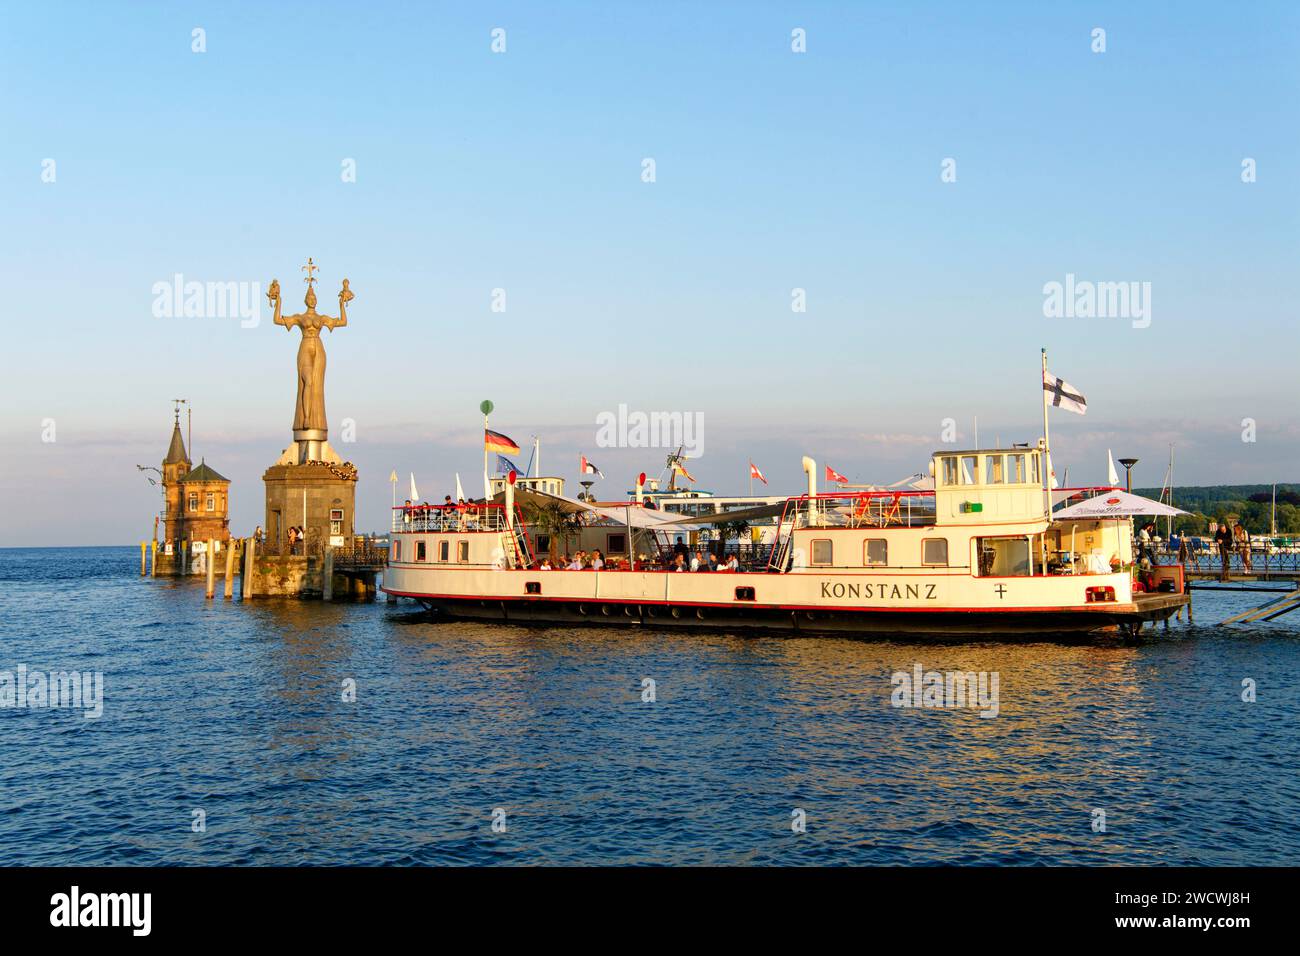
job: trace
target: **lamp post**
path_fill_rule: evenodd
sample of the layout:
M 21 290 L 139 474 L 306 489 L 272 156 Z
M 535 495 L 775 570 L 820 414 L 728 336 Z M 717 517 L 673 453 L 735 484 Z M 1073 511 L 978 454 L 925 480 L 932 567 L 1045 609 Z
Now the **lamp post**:
M 1126 491 L 1132 493 L 1131 472 L 1132 468 L 1138 463 L 1139 459 L 1133 458 L 1120 458 L 1119 462 L 1126 470 Z

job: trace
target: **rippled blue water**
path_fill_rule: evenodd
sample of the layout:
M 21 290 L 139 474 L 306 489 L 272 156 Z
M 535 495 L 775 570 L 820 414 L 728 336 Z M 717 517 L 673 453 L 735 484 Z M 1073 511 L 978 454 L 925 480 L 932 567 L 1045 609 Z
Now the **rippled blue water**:
M 1098 643 L 950 644 L 431 624 L 410 605 L 330 605 L 298 601 L 204 602 L 201 583 L 140 580 L 135 549 L 0 550 L 0 669 L 100 670 L 105 676 L 105 712 L 97 721 L 69 711 L 0 709 L 0 862 L 7 864 L 655 863 L 660 864 L 1292 864 L 1300 862 L 1297 714 L 1300 622 L 1222 630 L 1213 624 L 1265 596 L 1208 593 L 1197 597 L 1196 626 L 1177 625 L 1134 647 Z M 998 671 L 1001 715 L 987 720 L 968 710 L 904 710 L 890 706 L 890 674 L 918 663 L 931 670 Z M 1242 703 L 1241 681 L 1257 681 L 1258 702 Z M 645 676 L 657 681 L 657 703 L 640 700 Z M 493 809 L 506 809 L 506 833 L 491 831 Z M 807 833 L 790 830 L 795 807 L 807 813 Z M 191 832 L 192 810 L 206 811 L 206 833 Z M 345 678 L 357 681 L 357 702 L 340 699 Z M 1106 812 L 1106 833 L 1092 832 L 1092 810 Z

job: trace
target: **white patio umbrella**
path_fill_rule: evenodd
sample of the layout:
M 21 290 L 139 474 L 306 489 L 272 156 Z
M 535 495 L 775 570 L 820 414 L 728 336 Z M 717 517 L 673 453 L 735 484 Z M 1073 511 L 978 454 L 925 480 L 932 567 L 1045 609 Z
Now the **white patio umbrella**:
M 1112 491 L 1103 493 L 1052 513 L 1052 520 L 1117 518 L 1141 515 L 1172 516 L 1189 514 L 1184 511 L 1144 497 L 1123 491 Z

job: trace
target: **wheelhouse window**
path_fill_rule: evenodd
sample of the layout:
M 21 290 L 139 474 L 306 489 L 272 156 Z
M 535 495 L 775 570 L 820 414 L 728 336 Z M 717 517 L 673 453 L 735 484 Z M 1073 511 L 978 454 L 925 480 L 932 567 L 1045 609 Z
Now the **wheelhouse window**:
M 864 566 L 884 566 L 888 564 L 888 544 L 887 539 L 867 539 L 864 543 Z
M 468 563 L 469 559 L 469 540 L 461 540 L 457 542 L 457 561 L 460 563 Z
M 961 461 L 961 482 L 968 485 L 976 483 L 978 476 L 978 456 L 962 456 Z
M 944 456 L 941 460 L 942 484 L 946 486 L 953 486 L 958 484 L 957 458 L 953 456 Z
M 816 539 L 811 542 L 811 562 L 813 565 L 828 566 L 833 563 L 833 552 L 832 541 L 829 539 Z
M 927 538 L 922 540 L 922 565 L 948 566 L 948 543 L 946 538 Z
M 1004 465 L 1004 456 L 1000 455 L 991 455 L 985 457 L 985 484 L 1001 484 L 1006 482 L 1006 475 Z
M 423 562 L 427 560 L 426 542 L 421 540 L 416 542 L 416 555 L 415 560 L 418 562 Z
M 391 560 L 394 562 L 401 562 L 401 553 L 402 549 L 400 541 L 394 541 L 392 544 L 392 556 Z
M 1009 481 L 1022 484 L 1027 481 L 1026 460 L 1026 455 L 1022 454 L 1016 454 L 1008 456 L 1009 470 Z

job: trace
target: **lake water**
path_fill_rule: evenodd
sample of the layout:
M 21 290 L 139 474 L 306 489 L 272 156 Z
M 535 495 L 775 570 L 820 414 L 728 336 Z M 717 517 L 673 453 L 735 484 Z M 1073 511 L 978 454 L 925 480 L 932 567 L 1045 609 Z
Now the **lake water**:
M 1152 631 L 1143 643 L 965 643 L 663 634 L 653 630 L 535 629 L 429 622 L 415 606 L 284 601 L 205 602 L 201 581 L 141 580 L 137 548 L 0 550 L 0 671 L 99 671 L 105 698 L 99 720 L 68 709 L 0 708 L 0 864 L 1210 864 L 1300 864 L 1300 733 L 1300 622 L 1218 629 L 1217 621 L 1268 596 L 1206 592 L 1196 595 L 1196 623 Z M 999 715 L 989 718 L 972 709 L 908 709 L 891 706 L 891 673 L 923 670 L 997 673 Z M 1256 682 L 1256 702 L 1241 700 L 1246 677 Z M 642 701 L 644 678 L 654 680 L 655 702 Z M 504 810 L 505 833 L 492 830 L 496 809 Z M 356 681 L 356 701 L 343 700 L 346 680 Z M 1093 832 L 1097 810 L 1105 812 L 1105 832 Z M 194 833 L 195 810 L 203 811 L 206 830 Z M 800 810 L 807 832 L 791 829 Z

